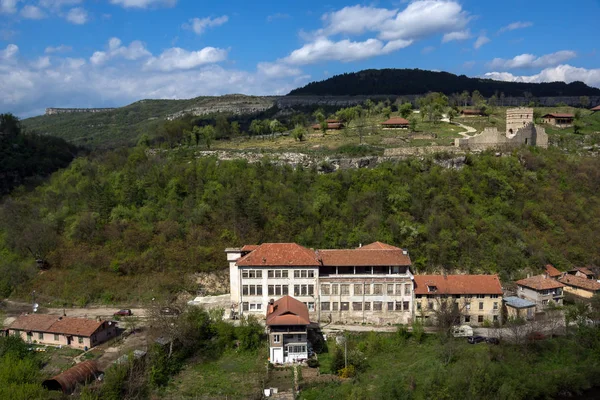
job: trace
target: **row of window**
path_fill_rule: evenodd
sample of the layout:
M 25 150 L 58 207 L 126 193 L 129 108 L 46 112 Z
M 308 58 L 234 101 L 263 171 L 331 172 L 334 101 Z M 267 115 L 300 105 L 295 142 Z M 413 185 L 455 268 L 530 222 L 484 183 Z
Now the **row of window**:
M 57 342 L 60 341 L 60 335 L 58 334 L 53 334 L 53 340 Z M 27 332 L 27 341 L 31 341 L 33 336 L 33 332 Z M 38 340 L 44 340 L 44 333 L 40 332 L 38 332 Z M 78 339 L 78 343 L 83 344 L 84 342 L 84 338 L 80 336 L 76 338 Z M 20 336 L 20 332 L 18 331 L 14 331 L 13 335 L 16 336 Z
M 277 270 L 267 270 L 267 278 L 288 278 L 289 271 L 287 270 L 275 269 Z M 262 278 L 263 274 L 263 270 L 242 270 L 242 278 L 255 279 Z M 294 278 L 315 278 L 315 270 L 294 270 Z
M 464 322 L 466 323 L 470 323 L 471 321 L 471 316 L 469 315 L 465 315 L 464 318 Z M 483 315 L 479 315 L 478 317 L 477 315 L 477 322 L 479 323 L 483 323 L 484 321 L 484 317 Z M 498 315 L 494 315 L 493 318 L 493 322 L 497 322 L 499 319 Z
M 314 296 L 314 285 L 310 284 L 299 284 L 294 286 L 293 296 Z M 289 285 L 267 285 L 267 292 L 269 296 L 281 296 L 289 294 Z M 262 296 L 263 292 L 263 288 L 262 285 L 242 285 L 242 295 L 247 296 Z
M 431 310 L 435 310 L 436 308 L 436 303 L 429 301 L 427 304 L 427 309 Z M 478 305 L 478 309 L 480 310 L 484 310 L 484 302 L 479 302 Z M 493 306 L 493 310 L 498 310 L 499 308 L 499 303 L 494 301 Z M 417 310 L 422 310 L 422 303 L 417 301 L 416 306 Z M 464 305 L 466 310 L 470 310 L 471 309 L 471 305 L 472 304 L 468 303 Z M 458 308 L 458 303 L 454 303 L 454 306 Z
M 242 295 L 246 296 L 250 295 L 251 296 L 262 296 L 263 292 L 262 287 L 262 285 L 243 285 L 242 288 Z
M 383 311 L 384 302 L 377 301 L 373 302 L 335 302 L 321 302 L 321 311 L 350 311 L 350 304 L 352 307 L 352 311 L 372 311 Z M 387 306 L 387 311 L 395 311 L 410 312 L 410 304 L 407 300 L 402 302 L 386 302 Z
M 321 284 L 321 295 L 350 295 L 351 285 L 353 290 L 353 295 L 380 295 L 384 294 L 391 295 L 401 295 L 410 296 L 412 291 L 410 284 L 359 284 Z
M 482 294 L 470 295 L 472 294 L 464 295 L 457 294 L 453 295 L 444 295 L 446 294 L 438 295 L 426 295 L 418 294 L 415 296 L 417 299 L 421 299 L 424 296 L 429 299 L 436 298 L 440 298 L 444 299 L 448 298 L 461 299 L 461 298 L 468 299 L 476 298 L 477 299 L 484 299 L 489 295 Z M 496 294 L 491 294 L 488 298 L 494 299 L 498 299 L 500 295 Z
M 243 302 L 242 305 L 242 310 L 245 311 L 250 311 L 248 310 L 257 311 L 262 310 L 262 304 L 260 303 L 255 303 Z

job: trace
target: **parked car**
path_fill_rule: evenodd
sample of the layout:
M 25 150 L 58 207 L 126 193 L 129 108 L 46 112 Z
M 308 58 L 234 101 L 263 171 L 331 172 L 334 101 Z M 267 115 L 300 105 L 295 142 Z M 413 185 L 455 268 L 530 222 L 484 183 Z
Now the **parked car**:
M 531 341 L 536 341 L 543 340 L 545 339 L 545 335 L 542 333 L 537 331 L 533 331 L 535 332 L 532 332 L 527 335 L 527 339 Z
M 133 314 L 131 310 L 129 309 L 122 309 L 112 314 L 115 316 L 130 316 Z
M 486 341 L 487 343 L 497 345 L 501 342 L 500 341 L 498 338 L 490 337 L 491 338 L 487 338 Z
M 176 316 L 180 314 L 180 312 L 178 309 L 171 307 L 164 307 L 160 309 L 160 314 L 163 315 L 172 316 Z
M 486 338 L 482 336 L 468 336 L 467 339 L 468 343 L 473 344 L 475 344 L 483 342 L 487 339 Z

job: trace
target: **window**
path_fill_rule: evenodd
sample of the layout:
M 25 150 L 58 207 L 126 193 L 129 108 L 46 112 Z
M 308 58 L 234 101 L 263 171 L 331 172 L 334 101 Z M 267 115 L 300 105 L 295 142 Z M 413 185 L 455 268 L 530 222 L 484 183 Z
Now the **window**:
M 369 302 L 365 302 L 364 305 L 364 310 L 366 311 L 370 311 L 371 309 L 371 303 Z
M 59 335 L 58 334 L 54 334 L 54 341 L 59 341 Z
M 353 301 L 352 306 L 353 311 L 362 311 L 362 303 L 360 302 L 354 302 Z
M 243 270 L 242 273 L 242 277 L 245 278 L 252 278 L 250 279 L 258 278 L 262 278 L 262 270 Z
M 321 294 L 324 295 L 330 295 L 330 285 L 328 284 L 321 284 Z
M 403 304 L 403 310 L 404 312 L 408 312 L 410 307 L 408 301 L 404 301 Z
M 461 295 L 454 295 L 453 297 L 456 299 L 460 299 L 461 297 Z
M 494 302 L 493 305 L 493 310 L 498 310 L 498 302 Z
M 268 278 L 287 278 L 288 276 L 288 271 L 286 270 L 268 270 Z
M 421 310 L 422 308 L 422 306 L 420 302 L 417 302 L 416 305 L 417 310 Z
M 309 286 L 308 284 L 308 295 L 313 296 L 314 294 L 314 285 L 310 284 Z
M 363 291 L 362 290 L 362 284 L 354 284 L 354 295 L 361 295 Z
M 302 296 L 306 296 L 307 294 L 307 286 L 309 285 L 301 285 L 301 294 Z
M 281 336 L 278 334 L 274 335 L 273 336 L 273 343 L 280 343 Z
M 307 272 L 308 278 L 314 278 L 314 270 L 308 270 Z
M 315 303 L 313 302 L 309 302 L 308 301 L 307 306 L 309 312 L 314 312 L 315 310 Z
M 393 295 L 394 293 L 394 284 L 387 284 L 387 294 L 389 295 Z
M 548 305 L 548 300 L 544 300 L 541 302 L 543 303 L 541 304 L 545 306 Z
M 493 318 L 493 322 L 498 322 L 499 318 L 498 320 L 498 315 L 494 315 Z
M 374 302 L 373 303 L 373 310 L 376 311 L 381 311 L 382 309 L 382 302 L 378 301 Z
M 348 284 L 341 284 L 341 294 L 344 295 L 349 295 L 350 290 L 349 289 L 350 285 Z
M 272 270 L 268 270 L 268 278 L 274 278 L 274 271 Z
M 340 286 L 337 284 L 332 284 L 331 287 L 331 293 L 332 295 L 336 295 L 339 294 L 338 287 Z
M 491 297 L 489 298 L 495 299 L 499 298 L 499 295 L 497 294 L 493 294 L 489 296 Z
M 294 277 L 296 278 L 300 278 L 300 270 L 294 270 Z
M 433 285 L 429 285 L 431 286 L 427 286 L 428 290 L 428 292 L 436 292 L 437 290 L 437 286 Z
M 332 310 L 334 311 L 338 311 L 339 303 L 337 302 L 333 302 L 332 305 Z
M 400 302 L 396 302 L 395 305 L 395 310 L 398 311 L 402 311 L 402 303 Z
M 348 311 L 349 309 L 349 302 L 341 302 L 340 307 L 341 310 L 344 311 Z
M 274 285 L 268 285 L 268 294 L 269 296 L 273 296 L 275 294 Z
M 381 295 L 382 293 L 382 284 L 374 284 L 373 287 L 373 294 L 376 295 Z
M 470 317 L 469 315 L 465 315 L 464 317 L 464 321 L 465 323 L 469 323 L 470 321 Z
M 420 299 L 423 297 L 421 296 L 423 295 L 419 294 L 417 296 L 416 294 L 416 299 Z
M 300 285 L 294 285 L 294 296 L 299 296 L 300 294 Z
M 394 302 L 387 302 L 387 311 L 393 311 L 394 309 Z
M 243 302 L 242 305 L 242 310 L 244 311 L 248 311 L 249 309 L 249 303 L 247 302 Z
M 478 299 L 483 299 L 485 298 L 485 294 L 477 294 L 476 297 Z
M 364 294 L 366 295 L 370 295 L 371 293 L 371 284 L 365 284 L 364 287 Z
M 484 319 L 485 318 L 481 315 L 479 315 L 478 318 L 478 323 L 483 323 Z
M 38 333 L 38 338 L 39 340 L 43 340 L 44 338 L 44 334 L 41 332 Z
M 434 303 L 432 302 L 428 302 L 428 309 L 433 310 L 434 308 Z
M 83 344 L 84 340 L 83 341 L 83 337 L 79 336 L 78 338 L 78 342 L 79 344 Z
M 469 304 L 465 304 L 465 308 L 466 310 L 470 310 L 471 305 Z
M 282 285 L 282 295 L 288 295 L 289 293 L 289 289 L 288 285 Z
M 484 304 L 483 302 L 479 302 L 479 310 L 483 310 L 484 308 Z
M 330 309 L 330 302 L 321 302 L 321 310 L 324 311 L 329 311 Z
M 248 295 L 249 289 L 248 290 L 248 285 L 243 285 L 242 288 L 242 295 Z
M 300 277 L 303 278 L 307 278 L 307 270 L 301 270 L 300 273 L 301 273 Z
M 409 284 L 408 284 L 404 286 L 405 290 L 404 292 L 405 296 L 410 296 L 412 291 L 411 285 Z
M 275 285 L 275 295 L 280 296 L 281 296 L 281 293 L 282 289 L 281 285 L 277 285 L 276 287 Z

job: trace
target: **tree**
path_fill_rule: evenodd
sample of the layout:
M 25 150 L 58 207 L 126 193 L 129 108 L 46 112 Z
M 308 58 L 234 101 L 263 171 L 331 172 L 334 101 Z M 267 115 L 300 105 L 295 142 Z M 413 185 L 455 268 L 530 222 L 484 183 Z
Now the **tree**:
M 447 113 L 447 115 L 449 122 L 453 122 L 453 120 L 457 117 L 458 113 L 457 112 L 454 108 L 450 108 Z
M 315 119 L 319 124 L 323 122 L 325 119 L 325 115 L 323 110 L 321 109 L 317 109 L 313 114 L 313 116 Z
M 15 136 L 21 133 L 21 126 L 19 118 L 10 113 L 0 114 L 0 134 L 11 136 Z
M 261 121 L 254 119 L 256 120 L 252 120 L 252 121 L 249 128 L 249 132 L 250 132 L 255 135 L 260 135 L 262 134 L 263 126 L 261 122 Z
M 471 96 L 472 105 L 473 105 L 476 107 L 480 108 L 483 103 L 485 103 L 485 99 L 484 98 L 478 90 L 474 90 Z
M 230 126 L 230 131 L 232 136 L 239 136 L 240 134 L 240 126 L 239 122 L 235 121 L 233 121 Z
M 412 110 L 413 108 L 412 103 L 407 102 L 399 106 L 399 112 L 400 116 L 406 119 L 407 118 L 412 114 Z
M 464 107 L 466 107 L 467 106 L 469 102 L 470 96 L 469 92 L 466 90 L 460 94 L 460 98 L 462 102 Z
M 391 115 L 391 108 L 389 107 L 384 107 L 382 110 L 382 112 L 383 116 L 387 119 L 389 119 Z
M 416 132 L 417 128 L 417 122 L 416 118 L 412 117 L 409 121 L 409 127 L 411 132 Z
M 207 149 L 210 149 L 212 142 L 215 138 L 215 130 L 213 126 L 211 125 L 207 125 L 202 128 L 202 132 L 201 134 L 203 142 L 207 145 Z
M 511 317 L 507 319 L 505 326 L 509 331 L 513 341 L 517 344 L 522 344 L 526 340 L 527 336 L 531 331 L 531 327 L 524 319 L 520 318 Z
M 585 108 L 589 107 L 590 101 L 590 100 L 588 96 L 581 96 L 579 100 L 580 105 Z
M 306 134 L 306 131 L 304 127 L 300 125 L 296 125 L 292 132 L 292 136 L 298 141 L 303 141 Z
M 218 114 L 215 120 L 215 130 L 216 138 L 219 139 L 229 138 L 231 132 L 231 128 L 228 120 L 226 116 L 222 114 Z
M 277 119 L 274 119 L 270 122 L 269 127 L 269 128 L 274 139 L 274 137 L 275 133 L 279 133 L 285 131 L 285 126 L 278 121 Z
M 454 326 L 460 324 L 460 320 L 467 303 L 465 302 L 460 303 L 451 297 L 441 295 L 436 297 L 436 301 L 433 312 L 435 325 L 440 334 L 447 337 L 451 335 L 453 325 Z
M 373 109 L 375 105 L 375 104 L 371 99 L 367 99 L 364 104 L 367 110 L 368 115 L 371 115 Z
M 580 134 L 584 126 L 582 122 L 579 120 L 575 120 L 573 124 L 573 130 L 574 134 Z

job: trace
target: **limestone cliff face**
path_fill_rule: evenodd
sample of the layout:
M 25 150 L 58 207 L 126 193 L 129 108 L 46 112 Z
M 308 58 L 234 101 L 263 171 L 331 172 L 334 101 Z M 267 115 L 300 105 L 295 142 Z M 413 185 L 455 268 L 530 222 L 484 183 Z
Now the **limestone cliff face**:
M 72 113 L 94 113 L 111 111 L 117 108 L 46 108 L 45 115 L 52 115 Z

